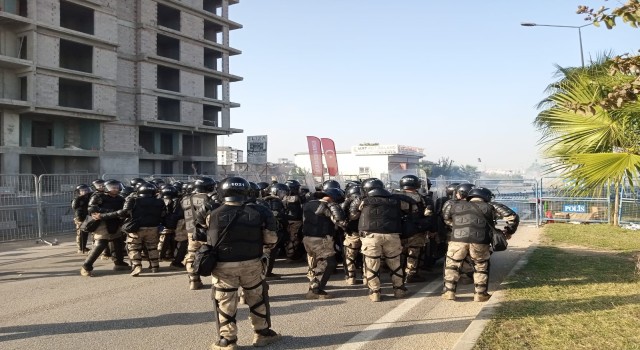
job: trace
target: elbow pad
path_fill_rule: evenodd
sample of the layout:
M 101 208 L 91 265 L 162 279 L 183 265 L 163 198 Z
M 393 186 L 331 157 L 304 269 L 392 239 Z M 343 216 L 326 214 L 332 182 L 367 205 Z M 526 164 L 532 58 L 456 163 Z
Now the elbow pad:
M 344 212 L 340 207 L 339 205 L 335 203 L 331 203 L 330 205 L 329 203 L 329 209 L 331 213 L 331 215 L 334 219 L 335 222 L 344 221 L 346 220 L 346 216 Z

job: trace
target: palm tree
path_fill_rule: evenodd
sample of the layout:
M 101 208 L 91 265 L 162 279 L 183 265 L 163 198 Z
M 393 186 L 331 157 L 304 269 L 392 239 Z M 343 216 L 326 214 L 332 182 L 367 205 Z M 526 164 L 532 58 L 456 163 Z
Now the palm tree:
M 619 203 L 619 188 L 626 179 L 632 187 L 634 179 L 640 172 L 640 104 L 636 96 L 611 101 L 614 96 L 615 87 L 632 83 L 636 77 L 631 75 L 618 74 L 609 74 L 610 62 L 606 56 L 584 68 L 566 68 L 558 67 L 559 80 L 548 87 L 549 96 L 542 101 L 537 107 L 542 110 L 536 118 L 534 123 L 542 134 L 540 142 L 544 153 L 548 160 L 548 171 L 560 171 L 563 176 L 576 184 L 576 192 L 612 185 L 616 195 L 613 214 L 618 213 Z M 613 224 L 618 224 L 617 215 L 614 215 Z

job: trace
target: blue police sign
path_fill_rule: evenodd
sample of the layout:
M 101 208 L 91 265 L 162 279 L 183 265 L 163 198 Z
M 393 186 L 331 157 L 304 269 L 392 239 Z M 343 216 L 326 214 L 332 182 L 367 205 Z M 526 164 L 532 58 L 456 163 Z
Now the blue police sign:
M 586 213 L 587 209 L 585 204 L 565 204 L 564 203 L 562 212 L 579 213 Z

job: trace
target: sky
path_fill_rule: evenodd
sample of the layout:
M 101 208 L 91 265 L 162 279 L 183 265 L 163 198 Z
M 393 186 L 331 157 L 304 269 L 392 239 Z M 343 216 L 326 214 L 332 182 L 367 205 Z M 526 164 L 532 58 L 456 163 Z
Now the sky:
M 617 6 L 617 2 L 570 0 L 508 0 L 482 1 L 460 0 L 454 2 L 419 0 L 243 0 L 229 8 L 230 18 L 243 25 L 242 29 L 231 31 L 229 44 L 243 53 L 230 58 L 230 73 L 243 77 L 243 81 L 231 84 L 231 100 L 242 106 L 231 110 L 231 127 L 245 130 L 240 134 L 219 137 L 219 145 L 246 150 L 247 136 L 268 134 L 268 161 L 275 162 L 279 158 L 293 159 L 296 152 L 307 152 L 306 136 L 333 138 L 339 152 L 364 142 L 417 146 L 425 149 L 425 160 L 434 161 L 446 156 L 458 165 L 472 165 L 484 170 L 495 169 L 512 170 L 525 169 L 535 162 L 544 163 L 539 151 L 540 134 L 532 124 L 537 114 L 536 104 L 544 98 L 546 87 L 556 80 L 556 66 L 580 66 L 580 48 L 577 28 L 523 27 L 522 22 L 577 26 L 585 24 L 584 16 L 575 14 L 578 5 L 596 6 Z M 586 63 L 608 51 L 617 54 L 638 52 L 640 29 L 634 29 L 620 22 L 613 30 L 589 26 L 582 29 L 583 50 Z

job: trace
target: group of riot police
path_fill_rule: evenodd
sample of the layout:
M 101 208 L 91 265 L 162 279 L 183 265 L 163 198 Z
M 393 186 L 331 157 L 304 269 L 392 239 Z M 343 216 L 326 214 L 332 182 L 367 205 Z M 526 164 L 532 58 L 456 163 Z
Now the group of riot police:
M 114 270 L 128 270 L 134 278 L 143 272 L 142 260 L 148 260 L 151 273 L 158 272 L 160 260 L 169 261 L 170 268 L 185 269 L 189 279 L 189 289 L 201 289 L 202 283 L 192 264 L 199 249 L 205 244 L 215 247 L 218 263 L 213 272 L 213 293 L 219 339 L 211 346 L 215 349 L 232 349 L 237 347 L 236 309 L 241 299 L 249 306 L 255 346 L 263 346 L 278 340 L 281 336 L 271 329 L 267 279 L 280 277 L 272 272 L 275 260 L 281 255 L 289 261 L 299 261 L 306 255 L 309 284 L 306 299 L 327 299 L 332 297 L 324 289 L 341 259 L 347 284 L 354 285 L 360 282 L 357 275 L 360 270 L 371 301 L 381 301 L 380 273 L 383 260 L 390 271 L 394 298 L 403 298 L 408 291 L 404 284 L 426 280 L 418 273 L 421 267 L 434 269 L 438 256 L 445 256 L 443 298 L 454 300 L 458 280 L 472 277 L 475 287 L 474 301 L 485 301 L 490 297 L 487 292 L 490 252 L 490 231 L 499 217 L 508 223 L 502 231 L 508 239 L 516 231 L 519 221 L 517 214 L 507 207 L 493 201 L 491 191 L 468 184 L 450 184 L 445 195 L 434 202 L 430 182 L 423 183 L 417 176 L 407 175 L 400 180 L 400 189 L 390 190 L 377 178 L 346 182 L 343 187 L 336 180 L 328 180 L 313 189 L 304 188 L 297 180 L 288 180 L 284 183 L 249 182 L 239 177 L 230 177 L 218 182 L 207 176 L 192 182 L 132 179 L 128 187 L 115 180 L 96 180 L 90 185 L 78 185 L 72 205 L 77 229 L 78 253 L 85 253 L 89 232 L 94 241 L 80 270 L 81 276 L 93 276 L 93 263 L 106 251 L 114 263 Z M 130 265 L 124 262 L 124 254 L 128 254 Z

